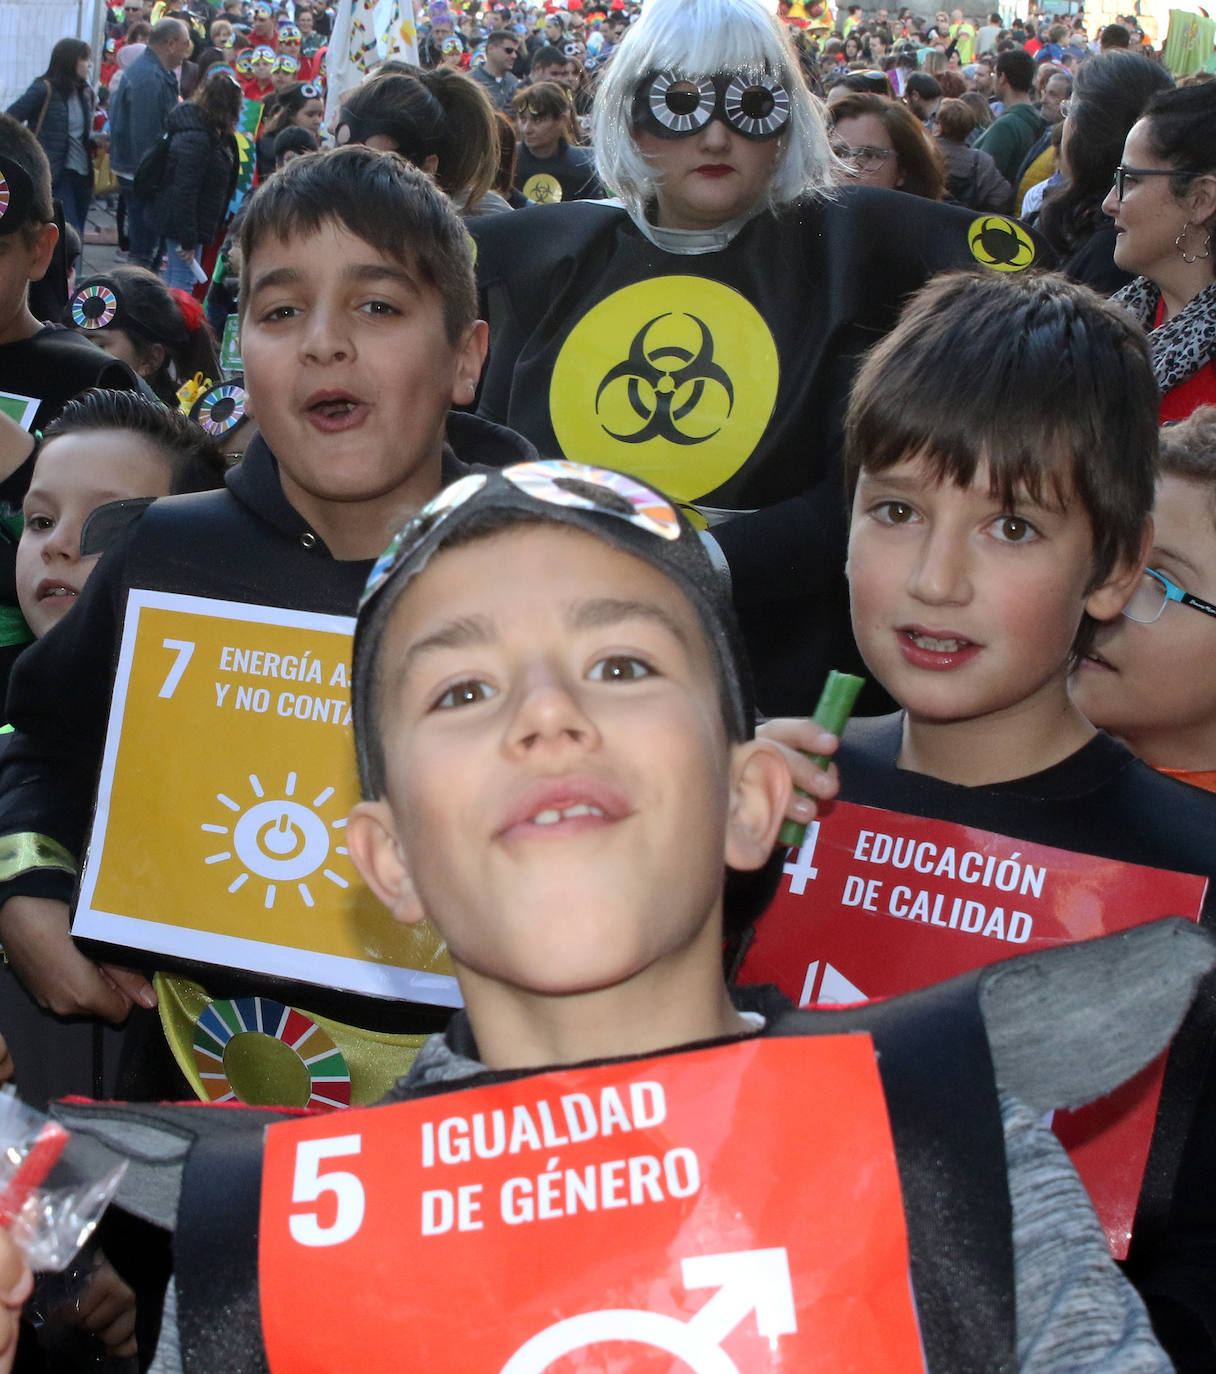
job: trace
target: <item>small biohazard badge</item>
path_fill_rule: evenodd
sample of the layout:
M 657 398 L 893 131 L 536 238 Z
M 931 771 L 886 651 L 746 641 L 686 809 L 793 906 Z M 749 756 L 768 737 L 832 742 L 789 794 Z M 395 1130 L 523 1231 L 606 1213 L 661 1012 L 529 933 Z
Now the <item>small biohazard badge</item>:
M 1026 228 L 1013 220 L 1002 216 L 991 215 L 975 218 L 968 231 L 968 245 L 975 260 L 985 267 L 1002 272 L 1018 272 L 1032 266 L 1037 256 L 1034 240 Z

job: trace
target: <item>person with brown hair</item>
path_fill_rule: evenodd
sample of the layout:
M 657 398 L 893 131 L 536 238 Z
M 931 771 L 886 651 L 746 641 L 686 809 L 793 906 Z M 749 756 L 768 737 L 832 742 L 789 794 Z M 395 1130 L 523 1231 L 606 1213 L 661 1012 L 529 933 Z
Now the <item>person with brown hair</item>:
M 227 72 L 219 71 L 207 77 L 189 102 L 184 102 L 169 113 L 165 133 L 169 144 L 164 178 L 148 207 L 148 222 L 168 242 L 164 277 L 167 285 L 191 291 L 197 281 L 193 266 L 218 233 L 231 200 L 239 164 L 234 132 L 243 101 L 240 86 Z
M 1007 212 L 1011 209 L 1012 188 L 999 171 L 991 156 L 968 145 L 967 140 L 976 127 L 976 118 L 969 106 L 962 99 L 944 99 L 939 106 L 935 130 L 938 150 L 946 165 L 947 189 L 955 201 L 967 208 L 986 211 Z
M 500 196 L 490 190 L 499 165 L 499 136 L 491 103 L 474 82 L 461 72 L 441 67 L 429 71 L 408 67 L 372 79 L 347 96 L 340 109 L 336 131 L 337 146 L 360 143 L 379 150 L 396 152 L 429 176 L 451 197 L 463 214 L 484 214 L 509 208 Z
M 900 102 L 871 94 L 857 93 L 835 103 L 830 111 L 833 122 L 833 148 L 839 158 L 854 170 L 849 183 L 856 179 L 865 185 L 902 191 L 931 200 L 943 200 L 946 186 L 946 168 L 937 146 L 911 111 Z
M 62 204 L 66 221 L 82 233 L 92 195 L 93 175 L 91 156 L 94 95 L 89 82 L 90 45 L 75 38 L 62 38 L 53 47 L 46 71 L 8 108 L 7 113 L 30 127 L 46 152 L 52 170 L 52 196 Z
M 595 171 L 593 155 L 589 149 L 581 147 L 572 98 L 565 86 L 555 82 L 538 82 L 515 94 L 512 108 L 519 125 L 521 141 L 515 184 L 529 201 L 539 204 L 567 200 L 603 198 L 604 190 Z

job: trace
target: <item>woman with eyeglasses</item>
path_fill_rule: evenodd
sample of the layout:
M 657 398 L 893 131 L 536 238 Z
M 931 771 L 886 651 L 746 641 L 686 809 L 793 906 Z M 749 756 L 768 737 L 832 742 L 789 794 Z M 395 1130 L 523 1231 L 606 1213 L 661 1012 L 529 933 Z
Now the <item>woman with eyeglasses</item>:
M 806 86 L 788 32 L 762 0 L 649 0 L 602 72 L 592 115 L 591 139 L 600 178 L 617 200 L 548 205 L 471 226 L 494 337 L 479 412 L 523 431 L 544 452 L 633 472 L 697 511 L 730 571 L 766 711 L 799 713 L 812 708 L 826 668 L 855 664 L 843 571 L 846 523 L 839 495 L 841 426 L 852 373 L 859 354 L 892 326 L 901 301 L 937 270 L 987 263 L 1030 264 L 1036 245 L 999 219 L 973 233 L 973 215 L 926 199 L 835 182 L 842 165 L 830 146 L 821 109 Z
M 1155 375 L 1162 395 L 1161 422 L 1184 419 L 1198 406 L 1216 401 L 1216 82 L 1162 92 L 1150 101 L 1144 115 L 1130 131 L 1103 210 L 1113 218 L 1116 238 L 1114 261 L 1136 279 L 1114 297 L 1134 313 L 1148 331 Z
M 1114 225 L 1103 207 L 1128 133 L 1155 92 L 1172 87 L 1172 78 L 1161 66 L 1135 53 L 1109 52 L 1088 58 L 1077 70 L 1072 97 L 1067 103 L 1060 153 L 1062 184 L 1045 192 L 1036 226 L 1059 255 L 1063 274 L 1108 295 L 1129 283 L 1130 275 L 1114 261 L 1115 236 Z
M 842 185 L 856 181 L 864 185 L 901 191 L 935 201 L 944 198 L 946 185 L 946 166 L 933 138 L 906 105 L 886 97 L 865 93 L 853 93 L 829 104 L 832 121 L 832 147 L 844 165 L 837 178 Z

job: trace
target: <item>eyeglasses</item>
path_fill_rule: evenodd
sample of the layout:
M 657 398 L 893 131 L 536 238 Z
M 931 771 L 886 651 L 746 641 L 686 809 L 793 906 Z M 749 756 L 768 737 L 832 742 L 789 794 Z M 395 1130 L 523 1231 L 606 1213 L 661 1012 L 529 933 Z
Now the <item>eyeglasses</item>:
M 517 47 L 510 47 L 504 44 L 499 46 L 501 46 L 501 50 L 507 55 L 513 57 L 517 55 L 519 51 Z
M 791 99 L 780 78 L 754 76 L 748 73 L 719 73 L 709 76 L 685 77 L 670 69 L 644 77 L 635 90 L 633 105 L 633 126 L 643 128 L 661 138 L 681 138 L 697 134 L 715 118 L 724 121 L 730 129 L 748 139 L 762 141 L 779 137 L 791 117 Z
M 1137 623 L 1146 624 L 1154 623 L 1161 615 L 1167 603 L 1173 601 L 1193 608 L 1207 615 L 1216 617 L 1216 606 L 1186 592 L 1158 571 L 1146 568 L 1139 584 L 1123 611 L 1123 615 Z
M 886 161 L 897 156 L 896 150 L 873 145 L 864 145 L 854 148 L 841 144 L 833 144 L 833 150 L 840 159 L 852 164 L 860 171 L 871 172 L 879 170 Z
M 1124 199 L 1126 181 L 1129 177 L 1135 179 L 1156 176 L 1170 176 L 1190 180 L 1200 174 L 1183 172 L 1172 169 L 1142 169 L 1120 164 L 1115 169 L 1113 185 L 1116 197 L 1120 201 Z

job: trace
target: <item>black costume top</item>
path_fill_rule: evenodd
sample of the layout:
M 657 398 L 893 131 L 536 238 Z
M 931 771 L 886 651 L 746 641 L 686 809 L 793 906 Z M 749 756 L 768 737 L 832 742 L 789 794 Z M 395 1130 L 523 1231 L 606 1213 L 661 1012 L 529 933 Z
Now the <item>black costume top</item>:
M 1086 746 L 1052 767 L 1031 776 L 989 786 L 966 787 L 897 768 L 903 717 L 851 721 L 838 754 L 842 800 L 962 823 L 1025 840 L 1130 863 L 1207 876 L 1209 881 L 1202 921 L 1216 927 L 1216 797 L 1159 774 L 1109 736 L 1099 733 Z M 1216 983 L 1209 977 L 1179 1034 L 1170 1057 L 1126 1270 L 1144 1296 L 1168 1350 L 1180 1370 L 1216 1369 L 1216 1188 L 1211 1180 L 1216 1146 Z M 1174 1305 L 1188 1313 L 1193 1328 L 1172 1340 Z
M 895 1146 L 910 1247 L 910 1269 L 927 1367 L 936 1374 L 1009 1374 L 1014 1368 L 1059 1369 L 1061 1358 L 1089 1371 L 1164 1370 L 1166 1363 L 1148 1339 L 1143 1318 L 1113 1277 L 1097 1223 L 1061 1150 L 1035 1119 L 1054 1104 L 1100 1097 L 1159 1052 L 1182 1016 L 1197 981 L 1215 958 L 1210 937 L 1176 920 L 1008 961 L 921 991 L 863 1007 L 796 1012 L 771 988 L 734 989 L 735 1006 L 763 1016 L 766 1036 L 796 1036 L 866 1032 L 873 1037 Z M 283 1117 L 265 1110 L 71 1103 L 57 1105 L 54 1114 L 73 1130 L 129 1160 L 117 1204 L 154 1228 L 176 1229 L 174 1260 L 177 1299 L 153 1368 L 257 1374 L 266 1371 L 258 1280 L 258 1224 L 265 1128 Z M 444 1036 L 430 1040 L 407 1080 L 387 1100 L 398 1100 L 527 1076 L 484 1069 L 465 1014 L 457 1013 Z M 1068 1009 L 1062 1034 L 1053 1034 L 1040 1011 L 1045 1002 Z M 122 1234 L 102 1225 L 107 1253 L 123 1273 Z M 1131 1020 L 1132 1034 L 1112 1036 L 1113 1025 Z M 672 1055 L 726 1041 L 673 1047 Z M 1114 1055 L 1096 1051 L 1114 1042 Z
M 757 672 L 760 705 L 768 714 L 810 712 L 826 669 L 855 663 L 843 575 L 846 529 L 840 462 L 843 414 L 858 357 L 893 326 L 902 302 L 938 271 L 983 265 L 1013 272 L 1044 263 L 1051 251 L 1017 223 L 888 191 L 851 188 L 699 234 L 640 227 L 618 204 L 582 202 L 470 223 L 492 342 L 478 412 L 524 433 L 543 454 L 628 470 L 706 515 L 731 567 L 736 604 Z
M 91 386 L 111 390 L 139 390 L 138 380 L 130 368 L 75 332 L 48 325 L 30 338 L 0 345 L 0 390 L 39 399 L 40 403 L 34 419 L 34 429 L 45 429 L 67 402 Z

